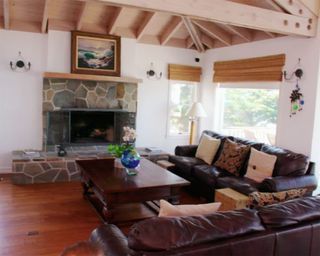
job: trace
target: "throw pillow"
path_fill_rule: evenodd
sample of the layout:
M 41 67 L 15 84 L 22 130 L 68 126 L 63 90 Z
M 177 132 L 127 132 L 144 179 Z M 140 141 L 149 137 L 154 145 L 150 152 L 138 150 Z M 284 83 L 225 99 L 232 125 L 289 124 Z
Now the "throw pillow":
M 193 205 L 173 205 L 168 202 L 164 200 L 160 200 L 160 206 L 159 217 L 172 217 L 187 216 L 191 216 L 204 215 L 213 213 L 217 211 L 221 205 L 221 203 L 219 202 L 205 204 Z
M 251 151 L 248 165 L 247 170 L 245 177 L 256 181 L 260 183 L 266 178 L 271 177 L 272 177 L 274 166 L 276 162 L 277 158 L 275 155 L 271 155 L 257 150 L 251 147 Z
M 250 149 L 250 146 L 236 143 L 231 141 L 227 139 L 224 144 L 222 151 L 218 159 L 215 163 L 214 165 L 235 175 L 238 176 L 240 175 L 240 171 L 243 164 L 246 159 L 248 153 Z
M 220 139 L 213 138 L 205 134 L 202 135 L 202 136 L 196 152 L 196 157 L 203 160 L 204 161 L 208 164 L 211 165 L 212 162 L 219 148 L 221 141 Z
M 308 189 L 305 188 L 301 189 L 293 189 L 285 191 L 275 192 L 269 192 L 271 193 L 265 192 L 254 192 L 250 194 L 249 193 L 248 206 L 249 208 L 253 208 L 260 207 L 285 201 L 296 198 L 302 197 L 306 194 L 307 190 Z

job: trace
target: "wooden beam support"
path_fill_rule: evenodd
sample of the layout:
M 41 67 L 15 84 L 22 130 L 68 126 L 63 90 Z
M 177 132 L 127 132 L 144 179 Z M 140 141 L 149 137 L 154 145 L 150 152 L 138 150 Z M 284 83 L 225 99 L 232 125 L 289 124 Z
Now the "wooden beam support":
M 227 29 L 236 35 L 243 39 L 247 42 L 251 42 L 252 40 L 253 35 L 252 34 L 250 30 L 245 28 L 232 26 L 230 25 L 224 25 Z
M 294 15 L 301 16 L 305 17 L 312 18 L 315 23 L 316 20 L 316 16 L 299 0 L 289 0 L 291 1 L 285 0 L 272 0 L 275 2 L 288 12 Z
M 3 11 L 4 23 L 4 27 L 5 29 L 9 29 L 10 27 L 10 12 L 11 0 L 3 0 Z
M 115 31 L 118 25 L 121 14 L 123 14 L 124 9 L 123 7 L 119 7 L 115 12 L 109 24 L 108 25 L 107 30 L 107 34 L 114 34 Z
M 87 11 L 89 6 L 89 2 L 84 2 L 81 8 L 81 10 L 77 21 L 77 25 L 76 26 L 77 30 L 81 30 L 82 28 L 83 23 L 84 19 L 84 17 Z
M 44 10 L 43 13 L 43 17 L 41 27 L 41 33 L 46 33 L 47 31 L 48 24 L 49 14 L 49 5 L 51 0 L 45 0 Z
M 195 27 L 190 18 L 186 17 L 182 17 L 183 24 L 184 24 L 190 35 L 194 43 L 194 44 L 199 52 L 201 52 L 205 51 L 204 47 L 200 39 L 200 33 L 196 27 Z
M 217 0 L 213 1 L 203 0 L 185 0 L 181 1 L 173 0 L 137 0 L 133 1 L 129 0 L 100 0 L 100 1 L 111 5 L 126 6 L 154 11 L 160 11 L 170 13 L 176 15 L 188 16 L 192 18 L 227 24 L 259 30 L 264 30 L 276 33 L 291 35 L 310 36 L 316 36 L 316 23 L 309 24 L 309 17 L 303 17 L 257 7 L 237 3 L 224 0 Z
M 232 36 L 224 30 L 215 24 L 210 22 L 198 20 L 193 20 L 194 23 L 204 32 L 208 35 L 220 41 L 224 44 L 228 46 L 232 45 Z
M 161 45 L 166 45 L 168 42 L 176 32 L 181 26 L 183 23 L 181 17 L 175 16 L 170 20 L 169 24 L 168 24 L 165 28 L 160 37 L 160 41 Z
M 301 0 L 301 1 L 314 15 L 319 16 L 320 16 L 320 1 L 318 0 Z
M 265 0 L 265 4 L 273 10 L 281 12 L 284 12 L 282 8 L 272 0 Z
M 186 46 L 189 50 L 194 44 L 194 43 L 191 37 L 192 36 L 188 36 L 186 40 Z
M 138 41 L 141 39 L 144 34 L 144 33 L 148 27 L 149 27 L 152 22 L 152 21 L 157 15 L 157 13 L 153 12 L 147 12 L 147 13 L 143 19 L 140 26 L 137 30 L 136 37 Z
M 215 44 L 214 40 L 210 37 L 205 34 L 201 34 L 200 40 L 201 38 L 202 43 L 210 49 L 214 48 Z
M 273 32 L 264 31 L 263 32 L 271 38 L 276 38 L 276 34 L 272 33 Z

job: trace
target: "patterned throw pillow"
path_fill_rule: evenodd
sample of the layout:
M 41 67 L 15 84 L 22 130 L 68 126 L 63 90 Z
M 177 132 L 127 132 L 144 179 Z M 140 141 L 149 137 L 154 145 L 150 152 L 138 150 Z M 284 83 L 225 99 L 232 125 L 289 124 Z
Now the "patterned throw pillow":
M 248 203 L 248 207 L 251 208 L 261 207 L 264 206 L 281 202 L 296 198 L 302 197 L 306 194 L 307 190 L 308 189 L 304 188 L 302 189 L 293 189 L 285 191 L 275 192 L 270 193 L 264 192 L 254 192 L 249 195 Z
M 215 163 L 214 165 L 233 174 L 237 176 L 239 176 L 240 172 L 240 170 L 247 156 L 250 149 L 250 146 L 236 143 L 231 141 L 228 138 L 224 143 L 222 151 L 218 159 Z

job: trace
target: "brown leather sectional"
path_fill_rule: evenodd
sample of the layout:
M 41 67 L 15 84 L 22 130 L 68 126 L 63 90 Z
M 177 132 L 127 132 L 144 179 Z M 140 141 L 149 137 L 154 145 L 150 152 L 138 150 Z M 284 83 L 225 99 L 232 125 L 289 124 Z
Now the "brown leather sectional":
M 259 210 L 245 209 L 226 212 L 220 212 L 204 216 L 153 218 L 139 222 L 133 225 L 127 237 L 114 225 L 102 225 L 92 232 L 90 240 L 103 248 L 105 255 L 112 256 L 137 255 L 184 255 L 188 256 L 195 255 L 200 256 L 213 255 L 226 256 L 230 255 L 237 256 L 296 256 L 318 256 L 320 252 L 320 197 L 306 197 L 264 207 Z
M 211 165 L 206 164 L 204 161 L 195 157 L 197 145 L 177 146 L 175 150 L 175 155 L 169 156 L 169 161 L 176 165 L 169 168 L 170 171 L 190 181 L 195 192 L 205 197 L 210 201 L 214 200 L 214 193 L 215 189 L 228 187 L 247 195 L 254 191 L 270 192 L 274 192 L 287 190 L 295 188 L 308 188 L 308 195 L 311 195 L 313 190 L 317 188 L 317 180 L 315 176 L 315 163 L 310 161 L 308 157 L 302 154 L 294 153 L 292 151 L 269 145 L 230 136 L 225 136 L 218 133 L 206 130 L 202 133 L 222 140 L 218 151 Z M 273 173 L 273 177 L 265 179 L 261 184 L 242 176 L 245 176 L 249 155 L 241 170 L 241 176 L 237 177 L 222 169 L 212 166 L 218 158 L 223 148 L 223 144 L 226 139 L 239 143 L 245 144 L 263 152 L 278 156 Z

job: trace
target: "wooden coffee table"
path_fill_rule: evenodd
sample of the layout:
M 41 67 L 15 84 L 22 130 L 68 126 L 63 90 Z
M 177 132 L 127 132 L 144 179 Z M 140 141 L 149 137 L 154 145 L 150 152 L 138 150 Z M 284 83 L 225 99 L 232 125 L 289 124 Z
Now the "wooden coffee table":
M 136 176 L 128 176 L 124 169 L 120 169 L 114 168 L 114 159 L 95 159 L 93 160 L 78 160 L 76 161 L 81 171 L 83 190 L 84 196 L 89 200 L 99 213 L 103 220 L 110 222 L 121 222 L 121 220 L 117 220 L 117 207 L 127 204 L 139 203 L 139 204 L 148 202 L 149 208 L 157 209 L 156 204 L 151 207 L 150 206 L 150 201 L 166 199 L 175 204 L 179 203 L 179 192 L 181 187 L 189 185 L 190 182 L 170 172 L 150 161 L 146 159 L 142 159 L 138 168 L 139 172 Z M 127 206 L 125 215 L 133 215 L 134 209 Z M 136 218 L 136 216 L 131 219 L 144 219 L 144 216 Z M 142 211 L 141 209 L 137 211 Z

